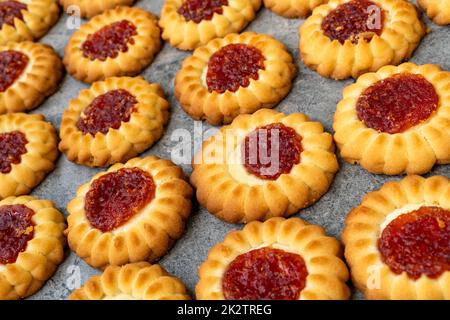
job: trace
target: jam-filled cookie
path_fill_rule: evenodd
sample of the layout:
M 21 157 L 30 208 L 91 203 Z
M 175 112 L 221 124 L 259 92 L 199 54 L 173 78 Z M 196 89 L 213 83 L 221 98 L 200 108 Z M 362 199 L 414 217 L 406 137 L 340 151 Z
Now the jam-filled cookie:
M 184 110 L 196 120 L 205 119 L 212 124 L 230 123 L 237 115 L 245 113 L 252 113 L 259 109 L 273 107 L 283 99 L 289 92 L 292 86 L 292 81 L 297 71 L 292 58 L 284 45 L 270 36 L 248 32 L 241 34 L 232 34 L 220 39 L 213 40 L 203 47 L 198 48 L 193 55 L 185 60 L 175 79 L 175 95 L 180 102 Z
M 9 197 L 0 202 L 0 300 L 12 300 L 24 298 L 37 292 L 53 274 L 59 264 L 63 261 L 65 240 L 63 232 L 65 227 L 64 217 L 53 205 L 51 201 L 37 199 L 30 196 L 23 196 L 19 197 Z
M 427 31 L 420 19 L 416 7 L 407 1 L 401 0 L 330 0 L 327 4 L 317 7 L 310 16 L 300 28 L 300 49 L 302 58 L 305 64 L 323 76 L 336 79 L 355 78 L 364 73 L 377 70 L 384 65 L 396 65 L 409 58 Z
M 49 96 L 55 92 L 62 77 L 63 73 L 63 66 L 59 57 L 53 49 L 47 45 L 30 42 L 25 42 L 17 43 L 11 42 L 0 47 L 0 114 L 15 112 L 27 111 L 35 108 L 41 104 L 45 98 Z
M 172 276 L 163 268 L 159 265 L 152 265 L 147 262 L 141 262 L 137 263 L 133 263 L 122 266 L 108 266 L 101 275 L 94 276 L 87 281 L 83 286 L 75 291 L 69 296 L 69 300 L 189 300 L 190 298 L 184 285 L 179 279 Z
M 273 218 L 265 222 L 253 222 L 245 226 L 243 230 L 230 232 L 226 237 L 224 241 L 211 249 L 207 260 L 199 267 L 199 282 L 196 287 L 196 295 L 198 299 L 219 300 L 340 300 L 349 299 L 350 291 L 345 284 L 349 277 L 347 267 L 341 259 L 341 250 L 339 242 L 335 239 L 326 235 L 321 227 L 309 224 L 299 218 Z
M 160 30 L 157 24 L 157 18 L 151 13 L 138 8 L 118 7 L 96 16 L 74 33 L 65 49 L 64 63 L 69 73 L 78 80 L 90 83 L 114 76 L 130 76 L 137 75 L 153 61 L 155 55 L 159 52 L 161 45 Z
M 94 16 L 104 12 L 104 11 L 115 8 L 119 6 L 131 6 L 135 0 L 110 0 L 106 1 L 102 0 L 59 0 L 60 4 L 61 4 L 67 12 L 72 7 L 76 7 L 79 11 L 80 16 L 84 18 L 91 18 Z
M 193 158 L 191 182 L 197 189 L 197 198 L 200 204 L 222 220 L 233 223 L 243 223 L 255 220 L 265 220 L 275 216 L 289 216 L 314 203 L 327 191 L 338 169 L 338 165 L 331 135 L 325 132 L 321 123 L 311 121 L 304 114 L 298 113 L 287 115 L 268 109 L 262 109 L 251 115 L 242 115 L 237 117 L 230 126 L 223 127 L 219 133 L 204 142 L 202 150 Z
M 183 234 L 185 222 L 190 214 L 192 189 L 186 181 L 182 170 L 170 161 L 151 156 L 144 158 L 135 158 L 124 164 L 117 164 L 111 167 L 108 171 L 97 174 L 91 181 L 78 189 L 76 198 L 69 203 L 67 209 L 69 213 L 67 234 L 70 248 L 93 267 L 102 268 L 108 265 L 121 265 L 131 262 L 154 261 L 164 255 L 172 245 Z
M 450 0 L 417 0 L 418 4 L 423 8 L 427 15 L 431 19 L 437 24 L 446 25 L 450 24 Z
M 166 0 L 162 10 L 159 25 L 163 29 L 162 38 L 170 43 L 172 46 L 182 50 L 192 50 L 200 46 L 208 43 L 212 39 L 226 36 L 228 34 L 241 31 L 252 21 L 255 19 L 256 13 L 261 6 L 261 0 Z
M 427 179 L 418 176 L 408 176 L 401 181 L 387 183 L 378 191 L 369 193 L 358 207 L 352 210 L 348 216 L 343 234 L 343 240 L 345 244 L 345 255 L 350 267 L 353 281 L 357 287 L 365 293 L 368 299 L 405 299 L 409 300 L 438 299 L 450 300 L 450 179 L 438 175 Z
M 160 86 L 156 84 L 149 83 L 142 78 L 113 77 L 103 81 L 94 83 L 91 87 L 80 92 L 78 98 L 72 100 L 62 119 L 60 134 L 61 140 L 59 147 L 62 152 L 66 154 L 69 160 L 86 166 L 103 166 L 126 161 L 152 146 L 162 135 L 169 116 L 169 105 Z
M 20 113 L 13 113 L 0 116 L 0 199 L 11 196 L 15 196 L 27 194 L 44 179 L 47 174 L 54 169 L 54 163 L 58 155 L 57 145 L 58 141 L 55 129 L 50 123 L 46 122 L 43 115 L 37 114 L 31 115 Z
M 19 42 L 29 40 L 36 40 L 43 36 L 57 21 L 59 17 L 59 9 L 57 0 L 2 0 L 0 3 L 0 46 L 9 42 Z
M 450 162 L 450 72 L 443 71 L 436 65 L 417 65 L 410 63 L 405 63 L 397 67 L 393 66 L 385 66 L 376 73 L 369 73 L 362 76 L 353 84 L 344 89 L 342 101 L 338 104 L 334 119 L 335 140 L 344 159 L 351 163 L 357 163 L 372 173 L 394 175 L 405 173 L 412 174 L 423 174 L 429 171 L 436 164 L 446 164 Z
M 326 3 L 330 0 L 263 0 L 265 7 L 269 9 L 277 14 L 288 18 L 305 17 L 311 14 L 312 10 L 318 6 L 322 4 Z

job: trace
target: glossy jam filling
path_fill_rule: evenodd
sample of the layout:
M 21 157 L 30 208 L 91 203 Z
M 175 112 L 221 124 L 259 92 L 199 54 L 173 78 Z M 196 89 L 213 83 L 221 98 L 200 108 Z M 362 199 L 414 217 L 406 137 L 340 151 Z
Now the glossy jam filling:
M 303 259 L 300 255 L 273 248 L 265 247 L 248 252 L 240 255 L 231 262 L 223 276 L 222 287 L 225 299 L 230 300 L 295 300 L 299 299 L 301 291 L 305 288 L 308 272 Z
M 417 279 L 424 275 L 433 278 L 439 277 L 443 272 L 450 271 L 450 211 L 439 207 L 430 207 L 424 206 L 417 210 L 406 214 L 401 215 L 387 225 L 378 241 L 378 247 L 382 257 L 383 262 L 389 266 L 391 270 L 397 274 L 404 272 L 412 279 Z
M 11 172 L 13 164 L 20 164 L 22 159 L 22 155 L 27 152 L 26 145 L 28 142 L 25 136 L 22 132 L 18 131 L 11 131 L 13 132 L 0 133 L 0 173 L 5 174 Z
M 127 20 L 124 20 L 115 22 L 102 28 L 96 32 L 88 36 L 84 43 L 82 45 L 82 51 L 85 57 L 94 60 L 104 61 L 108 58 L 115 59 L 121 52 L 123 53 L 128 51 L 128 46 L 134 44 L 135 42 L 133 38 L 137 33 L 137 29 L 134 24 Z
M 35 214 L 33 210 L 23 205 L 4 205 L 0 207 L 0 264 L 8 264 L 16 262 L 19 254 L 20 253 L 26 250 L 28 241 L 32 239 L 34 234 L 34 225 L 32 221 L 32 216 Z
M 0 92 L 4 92 L 19 78 L 25 69 L 29 61 L 28 56 L 18 51 L 10 50 L 0 52 Z
M 377 82 L 365 90 L 358 99 L 356 106 L 357 113 L 359 118 L 365 125 L 378 131 L 393 134 L 400 133 L 425 121 L 438 109 L 439 98 L 432 84 L 420 75 L 403 73 L 395 75 Z
M 199 23 L 204 20 L 211 20 L 216 12 L 218 14 L 223 14 L 223 6 L 228 6 L 228 0 L 185 0 L 177 12 L 184 17 L 186 21 L 192 21 L 196 23 Z
M 110 91 L 95 98 L 89 106 L 85 110 L 76 124 L 77 128 L 85 134 L 91 134 L 93 137 L 97 133 L 107 134 L 110 128 L 115 129 L 119 129 L 122 123 L 130 121 L 131 114 L 135 111 L 135 107 L 138 102 L 134 96 L 124 89 L 119 89 Z
M 226 91 L 236 92 L 241 87 L 249 87 L 251 79 L 258 80 L 259 76 L 258 72 L 265 69 L 264 63 L 265 59 L 260 50 L 252 46 L 241 44 L 229 44 L 213 54 L 208 63 L 208 69 L 206 77 L 206 81 L 209 92 L 215 91 L 223 94 Z
M 92 226 L 104 232 L 109 232 L 125 224 L 142 209 L 151 202 L 155 195 L 156 186 L 152 177 L 149 173 L 138 168 L 123 168 L 115 172 L 108 173 L 93 181 L 89 190 L 85 198 L 85 210 L 87 218 Z
M 276 180 L 280 175 L 289 173 L 293 166 L 301 162 L 302 143 L 302 138 L 297 134 L 295 130 L 280 123 L 277 123 L 258 128 L 246 136 L 242 148 L 243 163 L 248 173 L 252 174 L 262 179 L 272 180 Z
M 337 40 L 343 45 L 347 39 L 353 43 L 357 43 L 360 38 L 361 38 L 369 42 L 375 34 L 381 35 L 383 28 L 384 18 L 384 12 L 378 5 L 371 1 L 365 0 L 354 0 L 340 5 L 330 12 L 324 19 L 321 26 L 324 34 L 332 40 Z
M 9 25 L 14 26 L 14 19 L 16 18 L 22 20 L 23 20 L 22 10 L 27 10 L 27 5 L 23 3 L 16 1 L 3 1 L 1 2 L 0 3 L 0 29 L 2 28 L 4 24 L 8 24 Z

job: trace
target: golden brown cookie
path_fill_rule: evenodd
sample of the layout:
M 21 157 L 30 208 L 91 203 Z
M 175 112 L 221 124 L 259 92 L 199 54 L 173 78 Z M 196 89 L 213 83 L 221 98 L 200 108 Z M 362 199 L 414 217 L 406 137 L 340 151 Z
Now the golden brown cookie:
M 422 9 L 426 12 L 427 16 L 431 19 L 437 24 L 442 25 L 446 25 L 450 24 L 450 0 L 417 0 L 418 3 Z
M 0 3 L 0 46 L 10 42 L 19 42 L 29 40 L 36 40 L 45 35 L 48 31 L 57 21 L 59 17 L 59 8 L 57 0 L 2 0 Z
M 263 223 L 259 222 L 252 222 L 245 226 L 243 230 L 230 232 L 222 243 L 218 244 L 209 251 L 208 258 L 199 268 L 199 282 L 196 288 L 197 299 L 204 300 L 343 300 L 350 298 L 350 290 L 345 284 L 349 277 L 347 267 L 341 259 L 341 251 L 339 242 L 335 239 L 326 235 L 321 227 L 309 224 L 298 218 L 273 218 Z
M 64 63 L 68 72 L 78 80 L 90 83 L 114 76 L 130 76 L 137 75 L 153 61 L 155 55 L 159 52 L 161 45 L 160 30 L 157 24 L 157 18 L 151 13 L 139 8 L 118 7 L 96 16 L 74 33 L 65 49 Z
M 53 205 L 51 201 L 37 199 L 30 196 L 23 196 L 19 197 L 8 197 L 0 202 L 0 300 L 12 300 L 24 298 L 37 292 L 53 274 L 59 264 L 63 261 L 65 240 L 63 233 L 65 226 L 64 217 Z
M 289 18 L 305 17 L 311 14 L 312 10 L 318 6 L 322 4 L 326 3 L 330 0 L 263 0 L 265 7 L 269 9 L 279 15 Z
M 355 84 L 351 85 L 344 89 L 343 98 L 338 104 L 334 119 L 335 140 L 341 152 L 341 156 L 350 163 L 357 163 L 372 173 L 394 175 L 405 173 L 410 174 L 423 174 L 429 171 L 436 164 L 446 164 L 450 162 L 450 72 L 441 70 L 438 65 L 417 65 L 410 63 L 405 63 L 397 67 L 393 66 L 385 66 L 375 73 L 368 73 L 358 78 Z
M 67 235 L 70 248 L 90 265 L 97 268 L 103 268 L 109 265 L 123 265 L 130 262 L 155 261 L 165 254 L 176 240 L 183 234 L 185 222 L 190 214 L 192 189 L 186 181 L 182 170 L 170 161 L 151 156 L 144 158 L 135 158 L 124 164 L 117 164 L 111 167 L 105 172 L 100 173 L 93 177 L 91 181 L 78 189 L 77 196 L 68 205 L 67 209 L 69 213 Z
M 154 144 L 162 135 L 169 116 L 169 103 L 165 100 L 163 91 L 159 85 L 149 83 L 142 78 L 113 77 L 103 81 L 94 83 L 91 88 L 81 91 L 78 98 L 71 101 L 69 106 L 63 115 L 60 133 L 61 139 L 59 147 L 62 152 L 66 154 L 69 160 L 86 166 L 105 166 L 120 162 L 124 162 L 144 151 Z
M 211 39 L 223 37 L 231 33 L 239 32 L 245 28 L 249 23 L 255 19 L 256 13 L 261 6 L 261 0 L 209 0 L 205 1 L 189 0 L 166 0 L 162 10 L 159 25 L 163 29 L 162 38 L 170 43 L 172 46 L 182 50 L 193 50 L 199 46 L 207 44 Z
M 51 47 L 46 45 L 26 41 L 26 42 L 17 43 L 11 42 L 0 47 L 0 114 L 15 112 L 27 111 L 35 108 L 41 104 L 45 99 L 56 91 L 59 83 L 63 75 L 63 66 L 59 57 Z
M 325 132 L 321 123 L 311 121 L 304 114 L 298 113 L 287 115 L 268 109 L 262 109 L 251 115 L 242 115 L 237 117 L 230 126 L 223 127 L 218 134 L 204 141 L 202 150 L 194 157 L 191 182 L 197 189 L 198 202 L 219 218 L 230 223 L 244 223 L 255 220 L 266 220 L 275 216 L 289 216 L 314 203 L 327 191 L 338 169 L 338 164 L 334 151 L 334 146 L 331 135 Z
M 27 194 L 44 179 L 45 176 L 54 169 L 55 165 L 54 163 L 58 155 L 56 130 L 50 123 L 46 122 L 44 116 L 39 114 L 30 115 L 21 113 L 0 115 L 0 199 L 12 196 L 17 196 Z
M 416 7 L 407 1 L 401 0 L 331 0 L 327 3 L 314 9 L 313 13 L 300 28 L 300 48 L 302 59 L 307 66 L 325 77 L 336 79 L 355 78 L 366 72 L 376 71 L 384 65 L 396 65 L 409 58 L 420 42 L 426 31 L 424 24 L 420 20 Z
M 186 112 L 196 120 L 205 119 L 212 124 L 230 123 L 237 115 L 245 113 L 252 113 L 259 109 L 273 107 L 285 97 L 291 89 L 293 80 L 297 71 L 292 57 L 283 44 L 270 36 L 251 32 L 240 34 L 231 34 L 221 39 L 212 40 L 206 45 L 195 50 L 192 56 L 186 59 L 175 80 L 175 95 Z
M 91 18 L 94 16 L 104 12 L 104 11 L 115 8 L 119 6 L 131 6 L 135 0 L 107 0 L 109 1 L 101 0 L 59 0 L 60 4 L 64 7 L 65 11 L 69 10 L 71 8 L 77 7 L 79 10 L 80 16 L 84 18 Z
M 146 262 L 139 262 L 125 265 L 121 267 L 117 266 L 108 266 L 102 274 L 91 278 L 80 288 L 76 290 L 69 296 L 69 300 L 189 300 L 190 298 L 184 285 L 179 279 L 172 276 L 163 268 L 159 265 L 152 265 Z
M 380 190 L 367 194 L 360 205 L 351 211 L 346 220 L 346 225 L 342 236 L 345 244 L 345 255 L 351 270 L 353 281 L 358 288 L 363 291 L 368 299 L 404 299 L 408 300 L 439 299 L 450 300 L 450 181 L 447 177 L 435 176 L 427 179 L 417 176 L 409 176 L 400 181 L 386 183 Z

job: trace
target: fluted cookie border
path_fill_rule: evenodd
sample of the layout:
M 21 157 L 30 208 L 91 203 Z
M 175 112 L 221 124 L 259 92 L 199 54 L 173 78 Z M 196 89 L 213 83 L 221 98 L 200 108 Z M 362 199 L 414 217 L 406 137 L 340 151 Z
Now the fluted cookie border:
M 263 0 L 228 0 L 228 5 L 223 6 L 223 14 L 217 14 L 216 12 L 211 20 L 204 20 L 199 23 L 192 21 L 186 21 L 184 17 L 177 12 L 184 0 L 166 0 L 161 12 L 161 16 L 159 22 L 160 27 L 163 29 L 162 38 L 170 43 L 170 45 L 181 50 L 193 50 L 198 47 L 207 44 L 211 39 L 223 37 L 231 33 L 239 32 L 245 28 L 249 23 L 255 19 L 256 13 L 261 6 Z
M 34 236 L 28 242 L 25 251 L 19 253 L 16 262 L 4 265 L 0 265 L 0 301 L 5 299 L 12 300 L 21 299 L 31 295 L 38 291 L 53 274 L 58 266 L 64 260 L 64 254 L 65 238 L 63 232 L 65 228 L 65 223 L 64 216 L 56 209 L 51 201 L 47 200 L 42 200 L 29 196 L 22 196 L 18 197 L 9 197 L 0 201 L 0 206 L 9 205 L 23 205 L 33 210 L 34 214 L 32 217 Z
M 159 84 L 151 83 L 140 77 L 133 78 L 127 77 L 112 77 L 102 81 L 96 82 L 88 89 L 82 90 L 77 98 L 72 100 L 63 115 L 60 132 L 61 141 L 58 148 L 64 153 L 70 161 L 89 166 L 104 166 L 128 160 L 149 148 L 163 135 L 165 125 L 168 121 L 170 107 Z M 77 122 L 94 99 L 110 91 L 119 89 L 125 90 L 135 97 L 138 102 L 135 106 L 128 122 L 122 122 L 118 129 L 110 128 L 106 134 L 98 132 L 93 136 L 88 133 L 84 134 L 77 126 Z
M 405 63 L 398 66 L 385 66 L 375 73 L 367 73 L 358 78 L 355 84 L 347 86 L 343 92 L 343 98 L 337 105 L 333 126 L 335 133 L 334 138 L 342 156 L 347 162 L 359 164 L 371 173 L 392 175 L 403 174 L 423 174 L 431 170 L 435 164 L 446 164 L 450 163 L 450 112 L 450 72 L 442 70 L 439 66 L 430 64 L 424 65 L 418 65 L 411 63 Z M 366 126 L 358 117 L 356 107 L 357 100 L 364 90 L 379 81 L 388 78 L 394 74 L 419 74 L 432 84 L 439 98 L 439 104 L 436 112 L 427 120 L 401 133 L 393 134 L 379 132 Z
M 121 6 L 116 8 L 108 10 L 101 14 L 94 17 L 85 24 L 80 27 L 71 37 L 65 49 L 65 53 L 63 62 L 67 70 L 72 76 L 78 80 L 90 83 L 115 76 L 134 76 L 139 73 L 151 63 L 161 47 L 160 30 L 157 24 L 157 19 L 152 13 L 136 7 L 127 7 Z M 136 26 L 137 35 L 132 36 L 133 43 L 128 43 L 126 52 L 119 52 L 117 57 L 114 58 L 108 57 L 104 62 L 97 59 L 93 60 L 85 57 L 81 47 L 89 35 L 94 33 L 102 28 L 111 24 L 123 20 L 127 20 Z
M 450 0 L 417 0 L 419 5 L 425 12 L 429 18 L 433 20 L 434 23 L 441 25 L 446 25 L 450 24 Z
M 84 18 L 91 18 L 96 15 L 100 14 L 107 10 L 112 9 L 118 6 L 131 6 L 136 0 L 110 0 L 106 1 L 102 0 L 59 0 L 59 2 L 66 12 L 71 8 L 77 7 L 79 11 L 80 16 Z
M 144 158 L 134 158 L 124 164 L 117 164 L 94 176 L 91 181 L 83 185 L 78 189 L 76 197 L 69 202 L 67 209 L 69 213 L 68 220 L 68 227 L 66 231 L 70 248 L 90 265 L 96 268 L 103 268 L 109 265 L 122 265 L 132 262 L 148 261 L 152 262 L 158 259 L 166 253 L 176 240 L 180 238 L 184 231 L 185 223 L 191 212 L 192 187 L 185 181 L 183 170 L 168 160 L 164 160 L 154 156 Z M 109 232 L 103 232 L 91 226 L 85 212 L 85 197 L 92 183 L 97 179 L 106 174 L 117 171 L 123 168 L 139 168 L 149 173 L 153 178 L 156 188 L 154 198 L 130 220 L 118 228 Z
M 412 175 L 401 180 L 386 183 L 377 191 L 367 194 L 360 205 L 352 210 L 347 217 L 342 236 L 345 247 L 345 256 L 351 270 L 353 281 L 358 288 L 363 291 L 368 299 L 391 299 L 395 300 L 402 299 L 412 300 L 433 299 L 450 299 L 450 272 L 446 271 L 436 280 L 423 275 L 417 280 L 411 280 L 406 273 L 396 274 L 382 261 L 377 244 L 378 239 L 382 231 L 381 227 L 391 213 L 397 210 L 401 210 L 412 205 L 425 205 L 438 206 L 450 210 L 450 181 L 447 177 L 439 176 L 434 176 L 427 179 Z
M 9 51 L 16 51 L 22 53 L 29 59 L 27 65 L 20 76 L 4 91 L 0 93 L 0 114 L 15 112 L 29 111 L 39 106 L 45 99 L 56 91 L 63 76 L 63 65 L 61 60 L 53 48 L 47 45 L 26 41 L 19 43 L 11 42 L 0 47 L 0 52 Z
M 22 132 L 28 142 L 25 147 L 27 152 L 21 155 L 21 162 L 18 164 L 11 164 L 11 171 L 8 173 L 0 173 L 0 199 L 12 196 L 18 196 L 27 194 L 44 179 L 46 175 L 54 169 L 56 160 L 59 153 L 57 147 L 58 140 L 55 128 L 50 123 L 45 121 L 45 116 L 38 114 L 29 115 L 22 113 L 12 113 L 10 114 L 0 115 L 0 133 L 6 133 L 16 131 Z
M 189 300 L 190 298 L 184 285 L 179 279 L 172 276 L 160 265 L 152 265 L 146 262 L 141 262 L 137 263 L 133 263 L 122 266 L 110 266 L 106 268 L 102 274 L 91 277 L 84 285 L 76 290 L 69 296 L 68 300 L 114 300 L 112 299 L 129 300 Z
M 249 251 L 263 247 L 272 247 L 300 255 L 303 259 L 308 271 L 305 288 L 300 293 L 299 300 L 345 300 L 350 298 L 350 291 L 346 284 L 349 274 L 346 265 L 340 258 L 342 252 L 340 244 L 336 239 L 326 235 L 324 229 L 318 226 L 310 224 L 298 218 L 272 218 L 264 222 L 252 222 L 248 224 L 241 230 L 233 231 L 226 235 L 224 241 L 216 245 L 209 251 L 208 258 L 199 268 L 199 281 L 196 287 L 196 295 L 199 300 L 225 300 L 222 289 L 222 278 L 228 266 L 236 257 Z
M 228 126 L 223 127 L 219 133 L 203 142 L 202 150 L 194 156 L 192 165 L 193 171 L 190 181 L 197 190 L 197 198 L 199 203 L 220 219 L 232 223 L 244 223 L 256 220 L 266 220 L 272 217 L 281 216 L 289 216 L 314 203 L 328 190 L 339 167 L 334 151 L 335 149 L 332 136 L 325 132 L 321 123 L 310 121 L 306 115 L 299 113 L 295 113 L 288 115 L 269 109 L 262 109 L 251 115 L 240 115 Z M 257 128 L 274 123 L 280 123 L 295 130 L 302 138 L 302 145 L 301 162 L 293 166 L 290 173 L 281 175 L 275 180 L 264 180 L 248 173 L 242 163 L 239 150 L 245 136 Z
M 265 7 L 279 15 L 287 18 L 291 18 L 306 17 L 311 14 L 312 10 L 318 6 L 322 4 L 326 3 L 330 0 L 263 0 Z
M 18 42 L 30 40 L 30 41 L 39 39 L 56 23 L 59 17 L 59 8 L 57 0 L 15 0 L 27 5 L 27 10 L 21 10 L 23 20 L 19 19 L 14 19 L 14 26 L 4 23 L 0 30 L 0 45 L 3 45 L 9 42 Z
M 291 90 L 293 80 L 297 73 L 297 69 L 290 54 L 284 44 L 270 36 L 251 32 L 246 32 L 241 34 L 230 34 L 224 38 L 212 40 L 206 45 L 195 50 L 192 56 L 184 60 L 181 70 L 177 74 L 175 80 L 175 95 L 185 111 L 196 120 L 205 119 L 210 123 L 216 125 L 224 123 L 230 123 L 237 115 L 245 113 L 252 113 L 261 108 L 271 108 L 281 101 Z M 258 49 L 263 54 L 265 70 L 258 70 L 258 80 L 250 79 L 249 87 L 241 87 L 235 92 L 228 91 L 221 93 L 215 91 L 209 92 L 205 78 L 210 58 L 222 48 L 230 44 L 244 44 Z
M 332 40 L 325 35 L 321 27 L 324 18 L 338 6 L 352 0 L 330 0 L 327 4 L 317 7 L 312 14 L 299 29 L 300 37 L 299 45 L 302 59 L 307 66 L 325 77 L 336 79 L 356 78 L 365 72 L 373 72 L 386 65 L 396 65 L 409 58 L 420 42 L 426 31 L 425 26 L 419 17 L 417 7 L 405 0 L 371 0 L 384 10 L 386 16 L 381 35 L 374 34 L 369 43 L 360 37 L 356 45 L 347 39 L 343 45 L 337 40 Z

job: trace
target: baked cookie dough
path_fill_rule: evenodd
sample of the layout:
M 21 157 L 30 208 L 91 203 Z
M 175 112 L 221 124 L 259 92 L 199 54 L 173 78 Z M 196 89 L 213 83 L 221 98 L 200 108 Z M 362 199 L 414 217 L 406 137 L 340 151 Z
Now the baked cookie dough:
M 450 164 L 450 72 L 441 70 L 438 65 L 417 65 L 410 63 L 405 63 L 397 67 L 393 66 L 385 66 L 375 73 L 369 73 L 359 77 L 355 84 L 349 86 L 344 89 L 343 98 L 338 104 L 334 119 L 335 140 L 344 159 L 351 163 L 359 164 L 371 173 L 392 175 L 403 174 L 423 174 L 431 170 L 435 164 Z
M 109 265 L 123 265 L 131 262 L 150 261 L 155 261 L 165 254 L 176 240 L 180 238 L 184 231 L 185 220 L 190 216 L 192 187 L 185 181 L 183 170 L 169 161 L 152 156 L 144 158 L 135 158 L 124 164 L 116 164 L 104 172 L 95 175 L 89 183 L 85 184 L 78 189 L 76 197 L 68 205 L 67 209 L 69 213 L 67 235 L 70 248 L 90 265 L 97 268 L 103 268 Z
M 396 65 L 409 58 L 418 45 L 426 32 L 425 25 L 421 22 L 416 7 L 407 1 L 401 0 L 330 0 L 327 4 L 317 7 L 310 16 L 300 28 L 300 46 L 301 56 L 305 64 L 323 76 L 335 79 L 356 78 L 363 73 L 376 71 L 381 67 L 387 65 Z
M 419 176 L 409 176 L 400 181 L 387 183 L 378 191 L 367 194 L 360 205 L 351 211 L 347 218 L 343 235 L 346 259 L 350 267 L 353 281 L 358 288 L 363 291 L 368 299 L 418 300 L 429 299 L 450 299 L 450 181 L 447 177 L 436 176 L 426 179 Z
M 275 216 L 289 216 L 314 203 L 327 191 L 338 169 L 338 164 L 334 151 L 334 146 L 331 135 L 325 132 L 321 123 L 311 121 L 304 114 L 298 113 L 287 115 L 268 109 L 262 109 L 251 115 L 242 115 L 237 117 L 230 126 L 223 127 L 218 134 L 204 141 L 202 150 L 193 158 L 191 182 L 197 189 L 197 198 L 199 203 L 220 219 L 232 223 L 244 223 L 255 220 L 266 220 Z
M 17 43 L 11 42 L 5 45 L 0 46 L 0 114 L 32 110 L 41 104 L 45 99 L 56 91 L 59 83 L 63 75 L 63 66 L 59 57 L 51 47 L 46 45 L 26 41 L 26 42 Z
M 199 267 L 199 282 L 196 287 L 196 293 L 197 299 L 204 300 L 338 300 L 349 299 L 350 291 L 345 284 L 349 277 L 347 267 L 340 257 L 341 253 L 339 241 L 326 235 L 321 227 L 309 224 L 299 218 L 272 218 L 264 223 L 252 222 L 245 226 L 243 230 L 230 232 L 223 242 L 210 249 L 207 260 Z
M 44 179 L 45 176 L 54 169 L 55 165 L 54 163 L 58 155 L 56 130 L 50 123 L 46 122 L 44 116 L 39 114 L 30 115 L 21 113 L 14 113 L 12 114 L 0 115 L 0 199 L 12 196 L 17 196 L 27 194 Z
M 169 117 L 169 103 L 165 100 L 163 91 L 159 85 L 149 83 L 142 78 L 113 77 L 103 81 L 94 83 L 91 88 L 81 91 L 78 97 L 71 101 L 63 116 L 60 131 L 61 141 L 59 145 L 60 150 L 65 153 L 69 160 L 86 166 L 106 166 L 116 163 L 126 161 L 149 148 L 161 137 Z
M 54 207 L 51 201 L 45 200 L 40 200 L 30 196 L 22 196 L 18 197 L 10 197 L 0 201 L 0 300 L 12 300 L 21 299 L 31 295 L 38 291 L 53 274 L 59 264 L 63 261 L 65 240 L 63 233 L 65 226 L 63 215 Z
M 172 276 L 163 268 L 159 265 L 152 265 L 146 262 L 139 262 L 125 265 L 121 267 L 117 266 L 108 266 L 101 275 L 94 276 L 87 281 L 83 286 L 75 291 L 69 296 L 69 300 L 189 300 L 190 298 L 184 285 L 179 279 Z
M 450 24 L 450 0 L 417 0 L 418 3 L 422 9 L 426 12 L 427 16 L 431 19 L 437 24 L 442 25 L 446 25 Z
M 115 8 L 119 6 L 131 6 L 135 0 L 107 0 L 109 1 L 101 0 L 59 0 L 60 4 L 64 7 L 65 11 L 69 10 L 70 8 L 75 6 L 79 9 L 81 17 L 86 18 L 91 18 L 94 16 L 104 12 L 104 11 Z
M 151 13 L 139 8 L 118 7 L 96 16 L 74 33 L 65 49 L 64 63 L 68 72 L 78 80 L 90 83 L 114 76 L 133 76 L 138 74 L 150 64 L 161 47 L 160 30 L 157 24 L 157 18 Z
M 199 46 L 207 44 L 211 39 L 223 37 L 231 33 L 239 32 L 245 28 L 249 23 L 255 19 L 256 13 L 261 6 L 262 0 L 166 0 L 162 10 L 159 25 L 163 29 L 162 38 L 167 41 L 173 46 L 181 50 L 193 50 Z
M 330 0 L 263 0 L 265 7 L 269 9 L 279 15 L 289 18 L 305 17 L 311 14 L 312 10 L 318 6 L 322 4 L 326 3 Z
M 240 34 L 231 34 L 221 39 L 215 39 L 194 51 L 193 55 L 185 60 L 175 79 L 175 95 L 183 108 L 190 116 L 197 120 L 205 119 L 212 124 L 230 123 L 237 115 L 245 113 L 252 113 L 259 109 L 273 107 L 283 99 L 291 90 L 293 78 L 295 77 L 297 70 L 292 57 L 283 44 L 270 36 L 251 32 Z
M 10 42 L 19 42 L 29 40 L 36 40 L 45 35 L 48 31 L 57 21 L 59 17 L 59 9 L 57 0 L 4 0 L 0 2 L 0 46 Z

